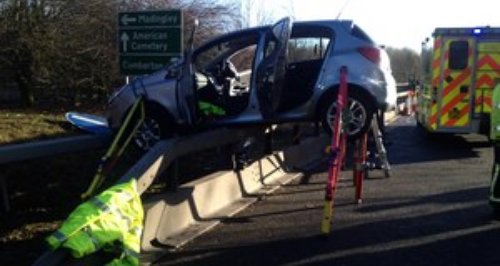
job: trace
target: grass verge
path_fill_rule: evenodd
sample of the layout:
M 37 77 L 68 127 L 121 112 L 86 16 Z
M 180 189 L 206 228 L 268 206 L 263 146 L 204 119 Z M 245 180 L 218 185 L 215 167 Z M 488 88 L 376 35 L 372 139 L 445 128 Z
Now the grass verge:
M 38 112 L 34 110 L 4 110 L 0 109 L 0 145 L 25 142 L 35 140 L 45 139 L 62 136 L 77 134 L 77 130 L 73 129 L 70 123 L 66 121 L 63 113 L 57 114 L 53 114 L 46 112 Z

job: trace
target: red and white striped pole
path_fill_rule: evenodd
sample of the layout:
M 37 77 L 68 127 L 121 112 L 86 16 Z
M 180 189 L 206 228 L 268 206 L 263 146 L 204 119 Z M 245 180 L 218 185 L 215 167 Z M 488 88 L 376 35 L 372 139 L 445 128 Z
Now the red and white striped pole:
M 347 107 L 347 96 L 348 92 L 347 85 L 347 67 L 343 66 L 340 69 L 340 86 L 337 97 L 336 112 L 332 122 L 332 136 L 330 152 L 330 156 L 328 172 L 328 176 L 325 195 L 325 201 L 323 217 L 321 228 L 321 232 L 326 235 L 330 233 L 332 216 L 333 216 L 334 198 L 336 187 L 338 181 L 343 158 L 344 160 L 345 144 L 346 139 L 342 133 L 342 114 L 345 107 Z

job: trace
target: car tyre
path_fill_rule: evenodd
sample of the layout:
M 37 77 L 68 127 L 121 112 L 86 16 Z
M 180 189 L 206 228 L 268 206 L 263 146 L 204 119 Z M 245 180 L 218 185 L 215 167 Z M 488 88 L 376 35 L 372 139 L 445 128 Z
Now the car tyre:
M 173 119 L 171 117 L 163 108 L 156 104 L 145 102 L 145 116 L 143 121 L 138 127 L 132 139 L 133 143 L 142 151 L 147 151 L 151 149 L 156 143 L 162 139 L 170 137 L 174 135 Z M 132 121 L 137 121 L 138 117 L 134 117 Z M 137 123 L 131 123 L 134 125 Z
M 350 118 L 348 122 L 348 135 L 349 139 L 356 139 L 369 130 L 375 109 L 373 101 L 363 93 L 357 89 L 349 88 L 348 104 L 350 113 Z M 333 133 L 329 121 L 335 116 L 336 110 L 336 102 L 337 96 L 335 92 L 322 106 L 321 116 L 321 120 L 324 130 L 329 134 Z

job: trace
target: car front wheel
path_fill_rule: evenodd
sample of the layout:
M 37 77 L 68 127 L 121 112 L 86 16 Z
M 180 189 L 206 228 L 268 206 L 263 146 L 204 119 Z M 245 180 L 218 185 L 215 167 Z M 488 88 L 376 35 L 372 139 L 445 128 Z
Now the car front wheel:
M 145 103 L 145 116 L 142 122 L 138 125 L 136 130 L 132 138 L 133 143 L 142 151 L 147 151 L 153 147 L 156 143 L 162 139 L 172 136 L 174 131 L 172 120 L 166 111 L 162 108 L 154 104 Z M 131 124 L 136 125 L 135 121 Z M 134 121 L 138 120 L 138 118 L 135 118 Z

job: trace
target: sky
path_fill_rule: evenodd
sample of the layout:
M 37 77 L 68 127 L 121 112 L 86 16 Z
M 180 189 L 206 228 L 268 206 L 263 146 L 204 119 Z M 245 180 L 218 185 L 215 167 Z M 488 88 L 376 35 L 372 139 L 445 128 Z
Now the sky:
M 420 53 L 421 43 L 426 37 L 430 37 L 435 27 L 472 27 L 483 26 L 500 27 L 500 0 L 475 0 L 471 1 L 457 0 L 262 0 L 266 10 L 272 10 L 273 16 L 278 18 L 285 15 L 293 10 L 296 20 L 335 19 L 342 9 L 340 19 L 351 19 L 363 29 L 379 44 L 399 48 L 407 47 Z

